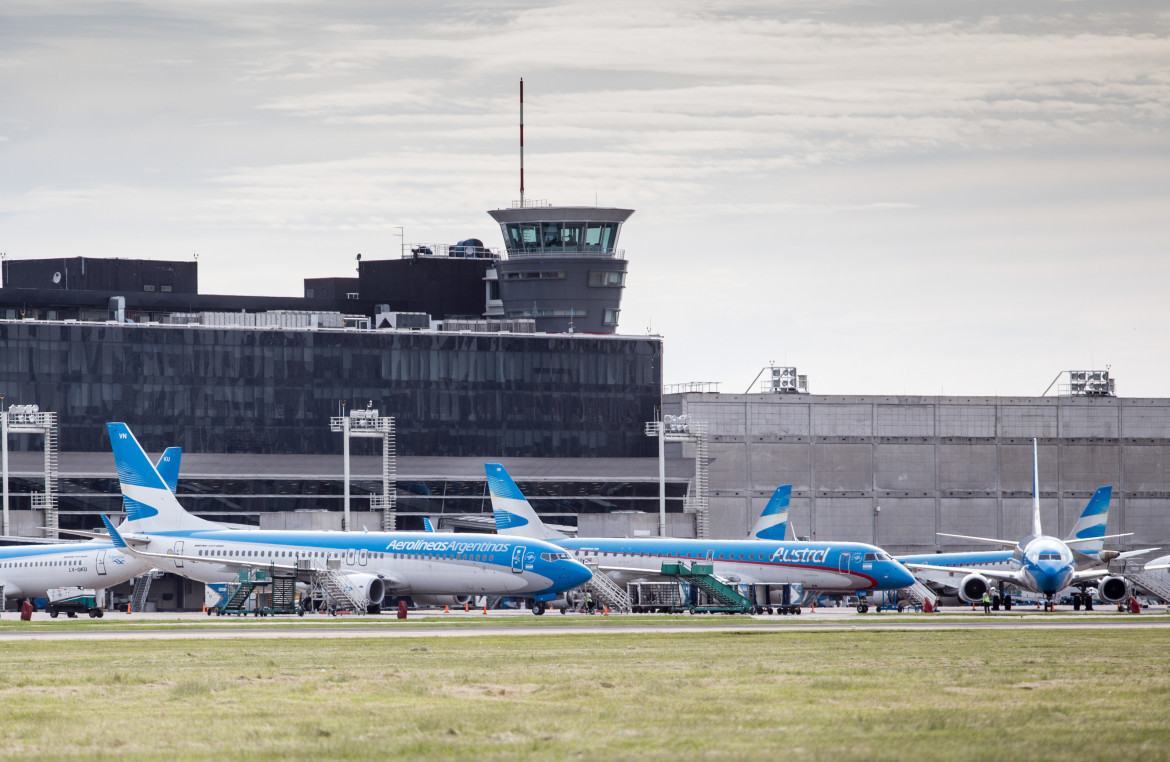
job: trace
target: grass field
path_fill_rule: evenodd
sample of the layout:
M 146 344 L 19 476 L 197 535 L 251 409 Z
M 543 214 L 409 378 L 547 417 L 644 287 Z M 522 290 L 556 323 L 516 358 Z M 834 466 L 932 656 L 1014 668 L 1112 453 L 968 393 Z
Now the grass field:
M 734 759 L 787 757 L 801 759 L 1074 759 L 1151 760 L 1170 758 L 1168 630 L 1077 630 L 907 632 L 572 634 L 407 639 L 30 641 L 0 643 L 0 700 L 4 709 L 0 756 L 129 759 L 380 759 L 385 757 L 463 759 Z

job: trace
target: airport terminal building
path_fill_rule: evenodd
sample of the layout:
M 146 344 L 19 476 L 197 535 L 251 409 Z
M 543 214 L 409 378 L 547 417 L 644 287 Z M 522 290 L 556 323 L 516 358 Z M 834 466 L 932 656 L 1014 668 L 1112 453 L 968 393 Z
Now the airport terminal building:
M 658 443 L 646 425 L 663 417 L 686 422 L 699 437 L 665 443 L 666 524 L 674 536 L 743 537 L 778 484 L 793 484 L 791 525 L 798 537 L 873 542 L 897 553 L 972 547 L 937 532 L 1019 539 L 1029 528 L 1032 437 L 1040 442 L 1040 482 L 1045 532 L 1063 536 L 1096 486 L 1114 486 L 1109 532 L 1134 532 L 1117 544 L 1123 548 L 1170 544 L 1170 399 L 1126 399 L 1103 393 L 1021 398 L 969 397 L 826 396 L 782 387 L 751 394 L 663 393 L 662 337 L 621 335 L 617 329 L 628 264 L 616 240 L 631 210 L 539 206 L 493 212 L 507 246 L 499 253 L 476 240 L 410 246 L 399 259 L 359 261 L 358 277 L 307 278 L 302 298 L 198 294 L 196 263 L 85 259 L 4 261 L 0 303 L 0 389 L 4 406 L 33 405 L 56 414 L 53 448 L 59 527 L 94 529 L 100 513 L 120 513 L 120 498 L 104 423 L 124 420 L 152 454 L 174 444 L 185 449 L 178 495 L 188 508 L 217 520 L 276 528 L 338 528 L 343 504 L 343 442 L 330 420 L 369 407 L 395 419 L 397 527 L 420 529 L 423 515 L 482 528 L 491 515 L 483 463 L 504 462 L 540 513 L 587 534 L 636 535 L 657 532 L 659 501 Z M 46 519 L 35 508 L 48 471 L 41 437 L 14 434 L 8 438 L 12 535 L 37 536 Z M 380 525 L 372 507 L 383 489 L 380 441 L 353 441 L 353 527 Z

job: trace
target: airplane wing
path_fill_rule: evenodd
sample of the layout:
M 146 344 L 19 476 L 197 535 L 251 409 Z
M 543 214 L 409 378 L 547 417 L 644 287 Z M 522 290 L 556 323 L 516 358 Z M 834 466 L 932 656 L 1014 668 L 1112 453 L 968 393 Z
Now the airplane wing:
M 986 538 L 955 534 L 941 533 L 935 533 L 940 536 L 956 538 L 998 545 L 1015 549 L 1020 544 L 1016 541 L 1012 541 L 992 538 Z
M 1080 582 L 1103 578 L 1107 576 L 1111 576 L 1107 568 L 1092 569 L 1079 571 L 1074 571 L 1071 583 L 1075 584 Z
M 936 572 L 944 572 L 954 575 L 976 573 L 988 579 L 1016 584 L 1021 584 L 1021 580 L 1015 571 L 992 570 L 979 567 L 957 567 L 923 564 L 903 561 L 902 564 L 913 571 L 922 570 Z

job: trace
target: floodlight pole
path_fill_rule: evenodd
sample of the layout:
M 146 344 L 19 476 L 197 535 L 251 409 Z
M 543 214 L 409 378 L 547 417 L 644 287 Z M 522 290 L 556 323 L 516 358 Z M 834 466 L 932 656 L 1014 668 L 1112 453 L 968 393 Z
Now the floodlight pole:
M 9 499 L 8 476 L 9 472 L 8 465 L 8 418 L 7 411 L 4 406 L 5 395 L 0 393 L 0 448 L 2 448 L 2 483 L 3 498 L 2 529 L 1 534 L 5 537 L 9 536 Z

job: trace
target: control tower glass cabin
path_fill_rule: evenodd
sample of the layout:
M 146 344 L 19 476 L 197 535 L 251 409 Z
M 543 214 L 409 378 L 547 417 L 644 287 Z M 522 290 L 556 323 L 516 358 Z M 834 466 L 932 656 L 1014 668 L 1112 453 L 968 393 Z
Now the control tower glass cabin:
M 488 212 L 500 224 L 508 256 L 496 264 L 500 297 L 506 318 L 534 318 L 537 332 L 614 333 L 619 323 L 621 299 L 628 265 L 623 250 L 617 248 L 621 226 L 635 210 L 591 207 L 526 206 Z

